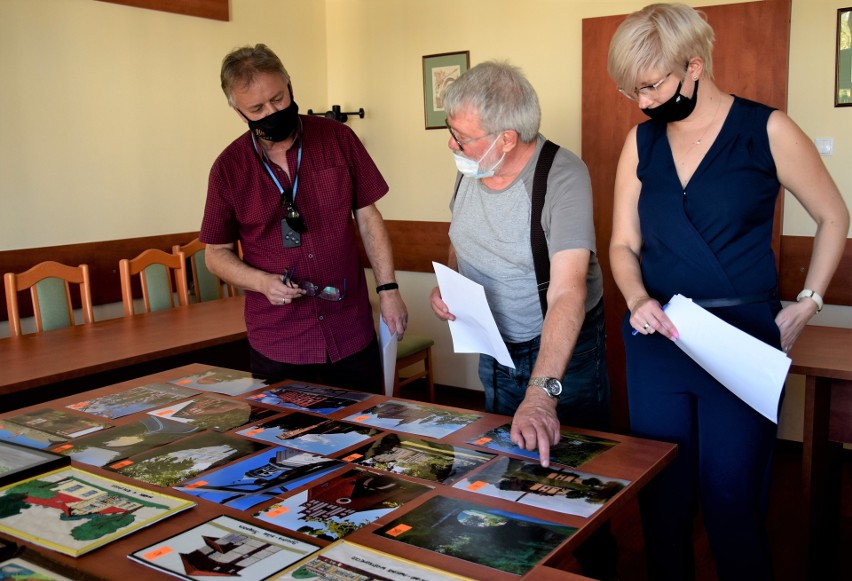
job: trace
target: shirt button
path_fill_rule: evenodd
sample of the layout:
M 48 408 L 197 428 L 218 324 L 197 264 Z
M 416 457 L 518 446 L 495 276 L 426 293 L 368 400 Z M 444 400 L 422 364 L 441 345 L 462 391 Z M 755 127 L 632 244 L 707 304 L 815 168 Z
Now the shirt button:
M 314 256 L 311 252 L 308 256 L 309 259 L 312 259 Z
M 325 320 L 324 319 L 324 316 L 320 316 L 317 318 L 321 321 Z

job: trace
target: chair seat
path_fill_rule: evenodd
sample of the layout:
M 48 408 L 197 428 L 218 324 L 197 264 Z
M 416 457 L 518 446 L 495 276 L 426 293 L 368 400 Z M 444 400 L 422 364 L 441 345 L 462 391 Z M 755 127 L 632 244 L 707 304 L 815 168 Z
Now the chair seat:
M 434 345 L 434 341 L 428 337 L 406 333 L 403 337 L 402 341 L 398 342 L 397 347 L 397 360 L 405 358 L 411 355 Z
M 431 338 L 410 333 L 406 333 L 397 345 L 397 353 L 393 392 L 393 396 L 399 396 L 399 388 L 421 378 L 427 379 L 429 401 L 434 403 L 434 381 L 432 376 L 431 347 L 435 344 Z M 422 370 L 403 378 L 400 374 L 401 370 L 422 362 Z

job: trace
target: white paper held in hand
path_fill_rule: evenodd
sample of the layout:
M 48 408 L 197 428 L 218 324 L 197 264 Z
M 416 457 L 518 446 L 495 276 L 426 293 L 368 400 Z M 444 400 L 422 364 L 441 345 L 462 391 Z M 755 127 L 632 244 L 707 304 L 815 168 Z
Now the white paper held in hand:
M 396 369 L 396 360 L 398 348 L 398 339 L 396 333 L 391 334 L 388 327 L 383 318 L 379 315 L 379 331 L 380 347 L 383 365 L 384 385 L 384 389 L 385 395 L 389 397 L 393 396 L 393 386 L 395 381 Z
M 483 286 L 465 277 L 444 265 L 433 261 L 433 267 L 435 271 L 442 298 L 456 319 L 452 321 L 448 321 L 456 353 L 483 353 L 494 357 L 500 364 L 514 369 L 514 365 L 499 331 L 487 301 Z
M 731 325 L 694 303 L 689 299 L 678 294 L 672 297 L 665 312 L 675 325 L 680 336 L 674 343 L 718 381 L 755 410 L 777 424 L 779 402 L 791 361 L 784 352 L 765 343 Z

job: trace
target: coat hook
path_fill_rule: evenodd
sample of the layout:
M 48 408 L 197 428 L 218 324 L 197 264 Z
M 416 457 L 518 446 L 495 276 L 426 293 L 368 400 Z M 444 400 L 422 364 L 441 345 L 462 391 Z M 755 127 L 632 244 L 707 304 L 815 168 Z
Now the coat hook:
M 307 114 L 321 116 L 341 122 L 346 123 L 349 115 L 357 115 L 358 117 L 363 119 L 365 114 L 364 108 L 360 108 L 357 112 L 341 112 L 341 106 L 337 105 L 333 105 L 331 110 L 327 111 L 324 113 L 319 112 L 315 114 L 312 109 L 308 109 Z

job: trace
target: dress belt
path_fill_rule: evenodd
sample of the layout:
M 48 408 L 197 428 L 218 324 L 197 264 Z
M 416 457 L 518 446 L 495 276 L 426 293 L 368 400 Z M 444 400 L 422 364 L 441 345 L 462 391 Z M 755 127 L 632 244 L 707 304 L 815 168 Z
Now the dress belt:
M 711 308 L 726 307 L 770 301 L 778 298 L 777 288 L 768 292 L 737 297 L 706 299 L 693 299 L 693 303 L 704 308 Z

